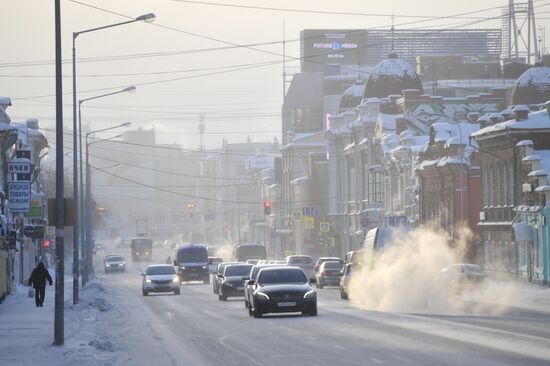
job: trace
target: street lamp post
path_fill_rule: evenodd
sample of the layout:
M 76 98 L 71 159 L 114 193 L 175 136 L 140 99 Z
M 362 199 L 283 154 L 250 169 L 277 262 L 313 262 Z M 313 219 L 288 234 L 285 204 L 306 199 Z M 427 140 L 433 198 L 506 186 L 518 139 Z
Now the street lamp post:
M 80 213 L 78 211 L 78 190 L 77 155 L 77 134 L 79 133 L 77 129 L 77 116 L 76 107 L 77 103 L 76 88 L 76 40 L 79 35 L 105 29 L 140 21 L 151 22 L 155 20 L 156 16 L 152 13 L 148 13 L 127 21 L 112 24 L 105 26 L 93 28 L 77 32 L 73 32 L 72 43 L 72 71 L 73 103 L 73 150 L 74 154 L 73 159 L 73 200 L 75 216 L 78 218 Z M 76 219 L 73 226 L 73 239 L 74 243 L 73 262 L 73 302 L 74 304 L 78 303 L 78 288 L 79 266 L 78 262 L 79 258 L 78 249 L 78 219 Z
M 86 203 L 85 207 L 86 215 L 86 231 L 85 235 L 86 241 L 86 269 L 88 276 L 93 273 L 92 247 L 91 242 L 91 207 L 90 203 L 91 199 L 91 176 L 89 160 L 89 145 L 94 143 L 89 143 L 88 140 L 89 135 L 96 133 L 114 129 L 131 125 L 130 121 L 122 124 L 86 133 L 85 139 L 86 145 L 86 197 L 85 201 Z M 106 140 L 96 141 L 99 142 Z
M 87 214 L 84 208 L 84 188 L 83 186 L 84 182 L 83 178 L 82 139 L 82 128 L 81 107 L 84 102 L 118 94 L 126 92 L 132 92 L 136 90 L 135 86 L 130 86 L 121 90 L 114 92 L 104 94 L 79 100 L 78 103 L 78 114 L 79 148 L 80 172 L 80 185 L 79 189 L 80 195 L 79 199 L 80 203 L 79 211 L 81 215 L 79 224 L 80 230 L 80 239 L 81 243 L 85 243 L 85 218 Z M 82 287 L 88 282 L 88 271 L 84 270 L 82 274 Z M 88 252 L 82 249 L 82 254 L 84 263 L 87 263 L 86 257 Z

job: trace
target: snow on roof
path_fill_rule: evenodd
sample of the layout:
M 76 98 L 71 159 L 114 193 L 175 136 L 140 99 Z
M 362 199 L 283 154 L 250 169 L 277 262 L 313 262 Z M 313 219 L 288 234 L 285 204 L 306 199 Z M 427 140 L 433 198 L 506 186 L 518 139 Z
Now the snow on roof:
M 473 137 L 477 137 L 483 135 L 505 130 L 526 130 L 531 129 L 535 130 L 542 129 L 550 129 L 550 119 L 546 111 L 540 111 L 529 114 L 527 120 L 517 121 L 514 119 L 488 126 L 472 134 Z
M 536 84 L 536 85 L 545 84 L 550 84 L 550 67 L 532 67 L 527 70 L 518 78 L 517 83 L 518 86 L 526 86 Z
M 535 150 L 535 154 L 537 154 L 540 158 L 540 169 L 547 171 L 545 172 L 550 172 L 550 150 L 544 149 L 546 150 Z
M 377 64 L 372 73 L 370 78 L 376 80 L 380 76 L 394 76 L 398 78 L 402 78 L 406 75 L 410 77 L 416 76 L 416 72 L 412 66 L 404 60 L 395 58 L 396 59 L 389 59 L 383 60 Z
M 545 170 L 536 170 L 532 171 L 526 176 L 531 177 L 535 177 L 548 176 L 548 172 Z
M 550 185 L 544 185 L 537 187 L 535 190 L 535 192 L 540 193 L 550 192 Z
M 431 126 L 435 132 L 435 142 L 444 142 L 448 141 L 452 137 L 457 137 L 458 141 L 457 144 L 460 144 L 461 140 L 463 145 L 467 145 L 470 137 L 473 133 L 479 130 L 479 125 L 472 123 L 450 123 L 444 122 L 442 123 L 435 123 Z
M 524 146 L 533 146 L 534 144 L 532 140 L 523 140 L 519 141 L 515 146 L 517 147 Z
M 538 155 L 529 155 L 522 158 L 522 162 L 540 161 L 541 159 L 542 158 Z

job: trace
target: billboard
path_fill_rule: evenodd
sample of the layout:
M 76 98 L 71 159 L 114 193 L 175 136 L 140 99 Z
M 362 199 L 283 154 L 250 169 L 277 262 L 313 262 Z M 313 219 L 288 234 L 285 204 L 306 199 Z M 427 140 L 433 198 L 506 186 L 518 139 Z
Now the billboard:
M 340 67 L 343 65 L 362 65 L 366 58 L 366 30 L 362 29 L 349 29 L 345 30 L 337 29 L 306 29 L 301 31 L 300 42 L 301 40 L 301 66 L 302 72 L 322 72 L 326 74 L 340 74 Z

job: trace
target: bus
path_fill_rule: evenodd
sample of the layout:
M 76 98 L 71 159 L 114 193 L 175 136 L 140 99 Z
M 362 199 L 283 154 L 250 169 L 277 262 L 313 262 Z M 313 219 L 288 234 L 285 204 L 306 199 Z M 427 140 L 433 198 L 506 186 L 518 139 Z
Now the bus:
M 208 264 L 208 250 L 206 245 L 196 244 L 181 244 L 176 250 L 174 257 L 174 266 L 177 266 L 177 271 L 180 281 L 203 281 L 204 284 L 210 284 L 210 273 Z
M 145 260 L 150 261 L 152 260 L 153 242 L 152 238 L 142 237 L 133 237 L 130 242 L 131 248 L 131 253 L 133 261 Z
M 235 259 L 239 262 L 245 262 L 250 259 L 267 259 L 267 255 L 265 246 L 261 244 L 255 243 L 244 243 L 242 244 L 237 244 L 234 249 L 234 255 Z

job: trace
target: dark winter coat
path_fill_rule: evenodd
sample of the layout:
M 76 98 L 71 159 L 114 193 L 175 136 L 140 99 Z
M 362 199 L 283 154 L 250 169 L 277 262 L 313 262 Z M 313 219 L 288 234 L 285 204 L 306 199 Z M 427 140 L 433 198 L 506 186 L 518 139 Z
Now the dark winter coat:
M 33 271 L 29 279 L 29 286 L 33 286 L 33 288 L 38 289 L 44 289 L 46 286 L 46 279 L 51 287 L 53 282 L 51 277 L 48 271 L 41 261 Z

